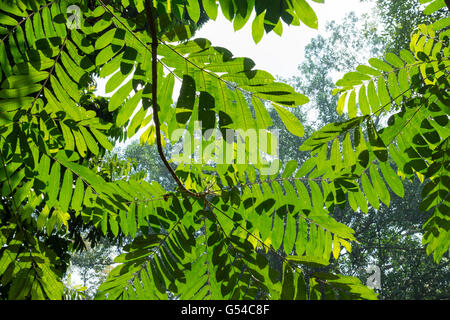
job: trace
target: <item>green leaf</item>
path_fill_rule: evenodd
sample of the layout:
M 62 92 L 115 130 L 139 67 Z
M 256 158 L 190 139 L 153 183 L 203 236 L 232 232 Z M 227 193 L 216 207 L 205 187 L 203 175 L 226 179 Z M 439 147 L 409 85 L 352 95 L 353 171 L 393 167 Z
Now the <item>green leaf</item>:
M 127 218 L 126 212 L 124 210 L 120 210 L 119 213 L 120 220 L 119 221 L 120 228 L 125 235 L 127 235 L 129 234 Z
M 48 200 L 48 206 L 52 206 L 56 204 L 56 200 L 59 192 L 60 182 L 60 166 L 59 162 L 54 162 L 50 172 L 49 181 L 47 191 L 49 199 Z
M 331 263 L 327 260 L 319 257 L 301 256 L 288 256 L 285 258 L 289 261 L 295 262 L 296 263 L 301 264 L 314 268 L 325 267 L 329 265 Z
M 377 70 L 365 65 L 361 65 L 357 67 L 356 70 L 364 74 L 365 74 L 377 77 L 382 75 L 382 73 Z
M 27 197 L 29 197 L 30 189 L 32 188 L 34 182 L 33 180 L 29 180 L 29 181 L 21 185 L 15 193 L 13 197 L 13 201 L 16 205 L 20 205 Z M 28 201 L 27 205 L 33 206 L 34 202 L 29 198 Z M 36 198 L 40 203 L 41 199 L 37 198 Z M 23 215 L 25 215 L 24 212 Z
M 346 166 L 352 166 L 356 164 L 356 156 L 353 150 L 351 142 L 350 134 L 348 133 L 347 132 L 343 141 L 343 156 L 344 162 Z
M 63 122 L 60 122 L 61 129 L 64 139 L 65 145 L 65 149 L 74 151 L 75 149 L 75 141 L 72 132 L 69 128 L 70 127 L 66 126 Z
M 409 51 L 405 49 L 402 49 L 400 53 L 400 56 L 402 60 L 409 64 L 413 64 L 416 63 L 416 59 L 415 59 L 413 54 Z
M 293 300 L 295 295 L 294 273 L 293 269 L 292 268 L 289 264 L 285 263 L 283 265 L 284 269 L 283 276 L 282 287 L 280 299 L 283 300 Z
M 424 9 L 424 14 L 426 15 L 430 15 L 437 11 L 438 10 L 445 7 L 446 6 L 446 2 L 443 0 L 435 0 Z
M 196 23 L 197 23 L 200 17 L 200 8 L 198 0 L 187 0 L 186 8 L 189 15 L 192 20 Z
M 319 236 L 317 232 L 317 225 L 314 223 L 310 223 L 309 226 L 308 242 L 306 244 L 306 256 L 311 257 L 313 257 L 316 253 L 318 246 L 319 248 L 318 244 Z
M 23 98 L 11 99 L 4 99 L 0 100 L 0 114 L 1 114 L 12 111 L 22 108 L 24 109 L 28 109 L 29 107 L 27 106 L 31 105 L 31 102 L 35 99 L 31 97 L 21 97 Z
M 233 1 L 231 0 L 219 0 L 220 6 L 223 14 L 227 20 L 232 21 L 232 18 L 233 20 L 235 9 L 234 11 Z
M 252 24 L 252 36 L 255 43 L 259 43 L 262 38 L 264 34 L 264 23 L 265 13 L 264 11 L 257 15 Z
M 68 211 L 70 201 L 72 196 L 72 192 L 73 176 L 71 171 L 70 170 L 66 170 L 64 176 L 62 184 L 59 198 L 59 202 L 61 211 L 66 212 Z
M 163 113 L 164 111 L 169 109 L 172 105 L 172 98 L 175 80 L 174 76 L 171 73 L 166 76 L 162 82 L 163 83 L 159 82 L 158 91 L 158 105 L 162 111 Z M 162 115 L 160 119 L 163 119 Z
M 314 11 L 308 3 L 304 0 L 293 0 L 292 2 L 296 13 L 297 13 L 298 18 L 309 27 L 314 29 L 318 29 L 318 19 Z
M 282 178 L 286 178 L 291 177 L 294 172 L 297 168 L 298 164 L 297 161 L 293 160 L 290 160 L 286 165 L 286 166 L 283 173 Z
M 94 155 L 98 155 L 99 151 L 99 149 L 96 141 L 95 140 L 85 127 L 81 126 L 79 128 L 88 148 Z
M 333 243 L 333 247 L 332 251 L 333 257 L 334 257 L 336 261 L 339 257 L 341 249 L 339 239 L 340 238 L 336 235 L 334 235 Z
M 378 209 L 380 204 L 379 205 L 378 197 L 367 176 L 364 172 L 361 176 L 361 182 L 363 191 L 367 198 L 367 199 L 372 206 L 373 208 Z
M 359 187 L 358 188 L 357 192 L 350 192 L 349 195 L 352 193 L 358 206 L 361 210 L 363 212 L 367 214 L 368 212 L 368 207 L 367 200 L 364 196 Z
M 393 70 L 393 68 L 388 64 L 383 61 L 376 58 L 372 58 L 368 60 L 370 65 L 378 70 L 386 72 L 392 72 Z
M 367 88 L 367 94 L 368 100 L 373 114 L 378 114 L 380 110 L 380 103 L 377 92 L 376 91 L 375 85 L 373 81 L 370 81 Z
M 101 67 L 99 75 L 101 78 L 105 78 L 118 70 L 123 60 L 124 52 L 121 52 L 109 61 L 107 62 Z
M 235 17 L 233 21 L 233 26 L 235 31 L 240 30 L 246 24 L 250 17 L 253 10 L 253 8 L 255 4 L 255 0 L 234 0 L 234 3 L 237 7 L 237 11 Z
M 114 38 L 114 34 L 115 34 L 117 29 L 113 28 L 114 29 L 111 29 L 102 34 L 96 41 L 94 46 L 96 50 L 99 50 L 104 48 L 109 45 L 111 45 L 111 43 Z
M 9 291 L 8 299 L 13 300 L 24 300 L 30 291 L 34 279 L 30 271 L 26 269 L 21 269 L 16 275 L 12 281 L 11 285 L 11 289 Z M 1 18 L 0 21 L 1 23 Z
M 284 238 L 283 245 L 285 252 L 291 253 L 293 249 L 295 244 L 296 230 L 296 222 L 294 218 L 291 214 L 288 214 L 286 220 L 286 226 Z
M 216 20 L 218 12 L 218 5 L 216 0 L 203 0 L 203 6 L 205 11 L 209 18 L 213 19 L 211 20 Z
M 294 135 L 299 137 L 303 137 L 304 135 L 304 128 L 300 121 L 297 118 L 297 117 L 290 112 L 284 108 L 275 104 L 273 104 L 274 107 L 280 117 L 280 118 L 286 127 L 287 130 Z
M 316 165 L 315 159 L 314 158 L 310 158 L 305 161 L 297 172 L 295 176 L 296 178 L 300 178 L 306 176 Z
M 125 124 L 131 117 L 141 99 L 143 91 L 144 90 L 139 90 L 136 94 L 125 102 L 125 103 L 120 109 L 116 119 L 116 124 L 117 126 L 121 126 Z
M 1 87 L 4 88 L 17 88 L 27 86 L 29 86 L 37 82 L 39 82 L 47 78 L 48 76 L 48 72 L 44 71 L 34 71 L 34 68 L 31 73 L 19 75 L 13 75 L 9 77 L 6 78 Z
M 127 215 L 127 223 L 130 236 L 134 238 L 135 237 L 137 232 L 136 215 L 135 213 L 136 209 L 136 204 L 133 202 L 130 206 Z
M 388 162 L 381 162 L 379 165 L 380 168 L 385 180 L 392 190 L 395 193 L 400 197 L 404 198 L 404 189 L 403 184 L 400 178 L 391 167 Z
M 79 131 L 75 130 L 72 131 L 72 132 L 74 136 L 77 149 L 79 153 L 82 157 L 84 157 L 86 156 L 87 148 L 86 143 L 82 135 Z
M 339 139 L 334 139 L 331 149 L 330 154 L 330 162 L 333 170 L 338 173 L 340 172 L 343 166 L 342 161 L 339 143 Z
M 70 220 L 70 214 L 61 210 L 60 208 L 57 208 L 53 211 L 52 216 L 52 217 L 50 221 L 52 221 L 52 219 L 56 219 L 55 220 L 58 230 L 61 230 L 61 227 L 64 225 L 66 228 L 67 231 L 69 229 L 68 220 Z M 53 228 L 49 228 L 51 232 L 51 230 Z
M 371 112 L 369 102 L 366 93 L 366 89 L 365 85 L 362 85 L 360 88 L 359 92 L 359 96 L 358 100 L 361 112 L 364 115 L 369 115 Z
M 369 121 L 367 127 L 368 135 L 371 148 L 376 157 L 382 162 L 386 162 L 388 159 L 388 152 L 386 146 L 381 138 L 377 132 L 372 122 L 373 121 Z
M 365 80 L 370 80 L 371 78 L 371 77 L 359 72 L 349 72 L 345 74 L 342 80 L 342 83 L 346 83 L 348 82 L 356 84 L 360 84 Z
M 250 110 L 248 106 L 245 98 L 242 92 L 240 91 L 235 91 L 235 100 L 237 105 L 235 109 L 235 114 L 237 118 L 234 122 L 236 127 L 237 128 L 246 131 L 249 129 L 254 129 L 255 127 L 255 122 L 253 118 Z
M 263 129 L 267 129 L 273 125 L 273 122 L 267 109 L 260 99 L 252 95 L 251 99 L 253 107 L 255 111 L 256 119 L 256 123 L 257 127 L 259 130 Z
M 0 24 L 6 25 L 13 26 L 17 25 L 18 22 L 10 16 L 3 14 L 1 15 L 0 16 Z
M 79 212 L 77 211 L 81 210 L 81 206 L 83 202 L 84 190 L 84 184 L 81 178 L 78 178 L 76 182 L 71 204 L 71 208 L 76 211 Z
M 410 97 L 411 94 L 410 93 L 409 88 L 410 90 L 410 85 L 408 77 L 408 72 L 404 69 L 403 69 L 399 71 L 398 76 L 398 82 L 400 90 L 406 97 Z
M 307 241 L 308 230 L 308 226 L 306 220 L 301 217 L 300 216 L 298 223 L 298 235 L 297 237 L 295 246 L 297 255 L 301 255 L 305 252 Z
M 342 115 L 345 107 L 346 98 L 347 96 L 347 92 L 345 92 L 345 93 L 341 95 L 338 101 L 337 106 L 337 111 L 340 116 Z
M 370 174 L 373 184 L 375 191 L 382 202 L 387 206 L 389 206 L 390 202 L 390 195 L 378 171 L 375 166 L 371 166 L 369 170 L 370 170 Z
M 323 197 L 322 192 L 320 188 L 316 182 L 310 179 L 309 183 L 311 190 L 311 197 L 313 206 L 313 210 L 320 214 L 324 204 L 323 201 Z
M 114 45 L 109 45 L 104 48 L 97 54 L 95 63 L 97 66 L 101 66 L 112 59 L 121 48 L 117 48 L 119 47 Z
M 390 109 L 391 103 L 391 99 L 389 95 L 389 93 L 387 89 L 386 84 L 384 77 L 379 77 L 377 82 L 378 94 L 382 107 L 384 110 L 389 111 Z
M 183 123 L 183 124 L 187 123 L 189 119 L 194 108 L 195 101 L 196 95 L 196 85 L 195 81 L 191 76 L 187 75 L 183 75 L 183 80 L 178 99 L 176 106 L 177 112 L 176 118 L 178 123 Z
M 113 147 L 113 146 L 109 141 L 105 135 L 96 129 L 91 127 L 90 129 L 92 133 L 98 142 L 107 150 L 112 151 Z
M 4 89 L 0 90 L 0 98 L 6 99 L 13 98 L 20 98 L 39 91 L 43 87 L 39 84 L 33 84 L 27 86 L 11 89 Z
M 398 104 L 396 105 L 400 105 L 402 100 L 402 93 L 399 87 L 395 73 L 390 73 L 388 77 L 388 85 L 390 94 L 393 99 Z
M 433 22 L 432 26 L 433 30 L 437 31 L 445 28 L 449 26 L 450 26 L 450 17 L 446 17 L 446 18 L 441 19 L 434 22 Z
M 353 89 L 349 97 L 348 106 L 348 110 L 349 118 L 355 118 L 357 115 L 356 98 L 356 93 Z
M 397 68 L 402 68 L 404 67 L 404 63 L 403 62 L 398 56 L 394 54 L 389 52 L 390 53 L 387 53 L 385 57 L 386 61 L 392 65 Z
M 126 70 L 123 74 L 121 70 L 120 70 L 112 75 L 108 80 L 105 85 L 105 93 L 109 93 L 117 89 L 125 80 L 131 72 L 133 70 L 129 69 L 131 70 Z

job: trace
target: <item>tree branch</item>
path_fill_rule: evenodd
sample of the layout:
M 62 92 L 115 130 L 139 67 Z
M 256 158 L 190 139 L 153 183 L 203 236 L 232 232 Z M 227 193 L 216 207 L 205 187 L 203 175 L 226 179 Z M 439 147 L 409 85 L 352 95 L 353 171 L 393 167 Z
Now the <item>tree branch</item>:
M 191 196 L 198 198 L 205 195 L 201 193 L 196 193 L 191 191 L 186 188 L 178 177 L 173 169 L 170 165 L 167 159 L 164 154 L 161 141 L 161 134 L 159 117 L 158 113 L 157 94 L 157 52 L 158 42 L 156 26 L 155 19 L 153 12 L 154 10 L 153 6 L 150 2 L 150 0 L 145 0 L 145 7 L 148 20 L 149 30 L 152 40 L 151 46 L 152 62 L 152 100 L 153 118 L 155 125 L 156 137 L 157 149 L 160 157 L 166 167 L 167 168 L 181 190 Z

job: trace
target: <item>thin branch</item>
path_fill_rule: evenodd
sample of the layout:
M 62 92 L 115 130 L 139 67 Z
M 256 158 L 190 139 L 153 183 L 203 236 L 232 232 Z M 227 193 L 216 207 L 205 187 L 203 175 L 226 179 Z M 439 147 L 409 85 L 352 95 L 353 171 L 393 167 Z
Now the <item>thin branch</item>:
M 151 47 L 152 61 L 152 101 L 153 117 L 155 125 L 156 137 L 157 148 L 159 155 L 161 159 L 173 178 L 176 182 L 182 192 L 184 192 L 193 197 L 198 198 L 204 197 L 204 194 L 193 192 L 187 189 L 183 184 L 173 169 L 170 165 L 167 159 L 164 154 L 162 145 L 161 140 L 161 134 L 157 100 L 157 62 L 158 64 L 157 54 L 158 42 L 155 18 L 153 14 L 154 9 L 152 5 L 149 0 L 145 0 L 145 7 L 148 20 L 149 27 L 149 31 L 152 39 Z

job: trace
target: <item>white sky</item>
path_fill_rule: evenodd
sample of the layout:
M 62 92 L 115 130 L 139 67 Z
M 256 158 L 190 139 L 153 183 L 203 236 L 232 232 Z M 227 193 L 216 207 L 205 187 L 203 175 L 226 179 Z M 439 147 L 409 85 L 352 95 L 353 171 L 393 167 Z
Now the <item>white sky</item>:
M 264 35 L 263 39 L 256 45 L 252 38 L 251 27 L 252 17 L 243 28 L 235 32 L 232 23 L 225 19 L 220 12 L 216 21 L 210 21 L 200 30 L 196 33 L 196 37 L 203 37 L 209 39 L 214 46 L 221 46 L 226 48 L 232 52 L 235 57 L 247 57 L 252 59 L 256 64 L 255 69 L 261 69 L 269 72 L 273 75 L 285 78 L 295 75 L 297 71 L 297 66 L 301 63 L 304 52 L 304 47 L 316 36 L 325 29 L 326 22 L 333 20 L 340 22 L 350 11 L 355 11 L 358 15 L 362 13 L 366 13 L 370 11 L 371 6 L 366 3 L 362 3 L 358 0 L 325 0 L 324 4 L 309 1 L 318 16 L 319 24 L 319 30 L 314 30 L 302 24 L 299 26 L 288 26 L 283 23 L 283 32 L 281 37 L 273 32 Z

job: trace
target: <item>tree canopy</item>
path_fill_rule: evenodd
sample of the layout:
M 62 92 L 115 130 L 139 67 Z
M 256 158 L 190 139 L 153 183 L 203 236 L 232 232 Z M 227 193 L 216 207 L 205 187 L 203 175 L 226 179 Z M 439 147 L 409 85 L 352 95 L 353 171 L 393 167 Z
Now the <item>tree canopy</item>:
M 344 75 L 329 94 L 337 97 L 336 113 L 347 118 L 325 124 L 297 145 L 306 157 L 280 164 L 276 148 L 275 114 L 291 136 L 304 137 L 306 128 L 292 110 L 307 104 L 309 98 L 265 71 L 257 70 L 251 58 L 235 57 L 228 49 L 214 46 L 209 40 L 192 37 L 199 19 L 216 19 L 220 11 L 237 31 L 250 22 L 255 43 L 271 32 L 282 35 L 284 25 L 318 29 L 319 21 L 308 0 L 241 1 L 237 0 L 102 0 L 90 1 L 1 0 L 0 13 L 0 159 L 2 166 L 0 173 L 0 297 L 6 299 L 62 299 L 67 296 L 62 280 L 72 251 L 83 250 L 86 239 L 93 243 L 106 238 L 122 246 L 122 252 L 96 294 L 96 299 L 359 299 L 377 299 L 377 292 L 356 278 L 329 267 L 360 241 L 351 225 L 340 222 L 333 213 L 348 206 L 356 217 L 392 204 L 391 193 L 404 198 L 406 181 L 418 179 L 423 185 L 419 208 L 431 214 L 424 224 L 422 242 L 436 264 L 448 261 L 450 245 L 448 129 L 449 99 L 449 17 L 414 26 L 407 49 L 371 58 Z M 142 145 L 155 145 L 160 168 L 173 181 L 139 173 L 130 163 L 107 156 L 115 142 L 138 136 Z M 447 8 L 443 0 L 420 0 L 428 15 Z M 166 143 L 176 147 L 182 137 L 193 142 L 176 156 L 167 157 Z M 95 78 L 105 79 L 108 98 L 94 95 Z

